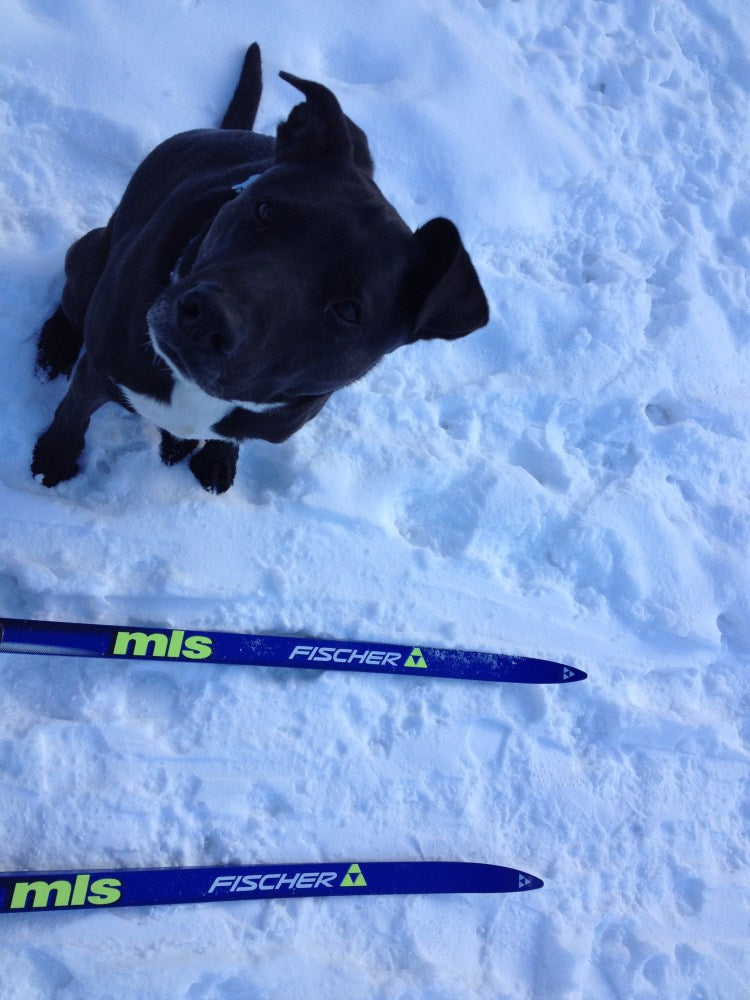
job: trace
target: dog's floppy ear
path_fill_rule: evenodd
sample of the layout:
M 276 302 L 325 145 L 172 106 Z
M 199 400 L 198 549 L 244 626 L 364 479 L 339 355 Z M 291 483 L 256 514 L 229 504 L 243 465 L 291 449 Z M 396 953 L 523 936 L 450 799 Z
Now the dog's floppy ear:
M 488 304 L 476 272 L 454 224 L 445 218 L 437 218 L 428 222 L 414 233 L 415 247 L 414 263 L 407 273 L 406 291 L 415 320 L 409 343 L 421 339 L 442 338 L 452 340 L 466 335 L 487 324 L 489 317 Z
M 277 132 L 276 162 L 327 163 L 337 165 L 351 163 L 371 176 L 373 171 L 373 164 L 366 137 L 363 131 L 345 116 L 336 97 L 328 88 L 316 82 L 302 79 L 282 71 L 279 76 L 301 91 L 306 97 L 305 103 L 295 106 L 286 121 L 279 124 Z

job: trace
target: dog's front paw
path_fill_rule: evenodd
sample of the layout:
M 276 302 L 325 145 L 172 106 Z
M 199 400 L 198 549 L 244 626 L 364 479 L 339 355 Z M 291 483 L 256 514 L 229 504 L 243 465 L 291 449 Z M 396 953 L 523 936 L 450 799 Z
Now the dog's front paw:
M 207 491 L 218 494 L 222 493 L 228 490 L 234 482 L 239 450 L 238 446 L 230 442 L 211 440 L 206 443 L 203 448 L 192 457 L 189 463 L 191 470 L 200 483 Z
M 58 435 L 53 435 L 48 431 L 40 436 L 34 449 L 31 465 L 32 476 L 42 476 L 41 483 L 47 487 L 53 487 L 64 481 L 74 478 L 79 472 L 78 460 L 83 447 L 61 443 Z
M 196 440 L 178 438 L 165 430 L 161 430 L 160 452 L 160 457 L 163 463 L 168 466 L 172 466 L 178 463 L 194 452 L 200 443 Z

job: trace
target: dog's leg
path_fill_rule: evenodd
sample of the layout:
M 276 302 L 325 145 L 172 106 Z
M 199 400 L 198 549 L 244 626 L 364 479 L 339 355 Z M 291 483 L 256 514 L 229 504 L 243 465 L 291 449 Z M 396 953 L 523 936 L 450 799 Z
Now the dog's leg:
M 31 466 L 33 476 L 41 475 L 43 486 L 52 487 L 75 476 L 79 471 L 78 460 L 83 450 L 86 432 L 92 414 L 111 398 L 105 380 L 89 363 L 88 356 L 83 354 L 75 367 L 69 389 L 56 411 L 50 427 L 39 437 L 34 450 Z
M 218 440 L 210 440 L 191 459 L 189 463 L 191 470 L 200 483 L 207 491 L 218 494 L 222 493 L 229 489 L 234 481 L 239 450 L 238 445 L 233 442 Z
M 51 380 L 62 374 L 69 379 L 84 340 L 82 330 L 72 323 L 60 305 L 45 323 L 39 337 L 36 356 L 36 371 L 46 379 Z
M 178 463 L 194 452 L 199 445 L 199 441 L 190 439 L 184 439 L 178 438 L 161 428 L 160 457 L 163 463 L 168 466 L 172 466 Z
M 106 227 L 92 230 L 76 241 L 67 252 L 65 265 L 66 281 L 59 306 L 42 328 L 37 346 L 36 369 L 39 374 L 50 380 L 62 374 L 69 378 L 82 347 L 84 322 L 89 303 L 108 256 L 111 233 L 111 223 Z

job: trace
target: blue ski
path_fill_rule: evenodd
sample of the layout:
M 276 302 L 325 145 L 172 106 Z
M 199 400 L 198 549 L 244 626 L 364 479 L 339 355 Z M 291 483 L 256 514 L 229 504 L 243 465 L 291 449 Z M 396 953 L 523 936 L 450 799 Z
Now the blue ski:
M 326 669 L 486 681 L 542 684 L 547 683 L 566 683 L 585 679 L 587 675 L 580 669 L 553 661 L 503 654 L 385 643 L 162 628 L 70 623 L 8 618 L 0 618 L 0 652 L 92 657 L 112 659 L 207 661 L 211 663 L 313 669 Z
M 508 893 L 532 890 L 544 886 L 541 880 L 517 869 L 481 863 L 408 861 L 404 862 L 361 862 L 287 864 L 252 866 L 243 865 L 169 868 L 7 872 L 0 874 L 0 913 L 18 913 L 31 911 L 97 909 L 131 906 L 152 906 L 187 903 L 288 898 L 408 894 L 479 893 Z

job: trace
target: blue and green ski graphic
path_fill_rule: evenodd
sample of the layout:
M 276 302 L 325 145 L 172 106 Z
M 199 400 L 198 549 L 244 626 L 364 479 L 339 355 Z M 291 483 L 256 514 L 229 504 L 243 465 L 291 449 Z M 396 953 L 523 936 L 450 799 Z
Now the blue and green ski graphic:
M 504 893 L 521 892 L 543 887 L 541 880 L 518 869 L 473 862 L 420 861 L 380 862 L 309 863 L 250 866 L 215 866 L 170 868 L 8 872 L 0 873 L 0 913 L 13 913 L 89 909 L 106 909 L 129 906 L 158 906 L 171 904 L 309 897 L 465 893 Z
M 470 680 L 535 684 L 566 683 L 586 679 L 586 673 L 577 668 L 549 660 L 505 654 L 429 647 L 422 644 L 399 645 L 387 643 L 164 628 L 54 622 L 0 617 L 0 652 L 144 660 L 202 662 L 219 664 L 351 671 Z

